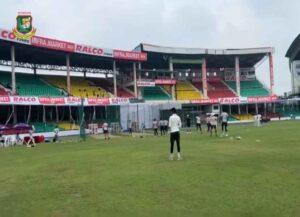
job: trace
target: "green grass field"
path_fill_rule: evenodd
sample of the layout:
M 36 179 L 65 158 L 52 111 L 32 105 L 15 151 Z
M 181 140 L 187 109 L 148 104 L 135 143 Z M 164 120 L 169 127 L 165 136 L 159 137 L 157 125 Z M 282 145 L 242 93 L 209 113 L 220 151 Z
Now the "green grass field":
M 17 216 L 28 217 L 37 216 L 41 217 L 90 216 L 190 216 L 255 217 L 259 216 L 282 217 L 296 217 L 300 215 L 300 121 L 288 121 L 268 124 L 260 128 L 256 128 L 251 125 L 245 126 L 231 126 L 230 131 L 233 136 L 242 136 L 241 140 L 226 138 L 214 137 L 210 138 L 207 134 L 201 135 L 195 132 L 191 135 L 182 134 L 182 161 L 168 161 L 169 146 L 168 137 L 143 138 L 118 137 L 108 141 L 90 138 L 85 142 L 77 143 L 73 142 L 57 144 L 42 144 L 35 148 L 26 149 L 25 147 L 7 148 L 0 150 L 0 216 L 6 217 Z

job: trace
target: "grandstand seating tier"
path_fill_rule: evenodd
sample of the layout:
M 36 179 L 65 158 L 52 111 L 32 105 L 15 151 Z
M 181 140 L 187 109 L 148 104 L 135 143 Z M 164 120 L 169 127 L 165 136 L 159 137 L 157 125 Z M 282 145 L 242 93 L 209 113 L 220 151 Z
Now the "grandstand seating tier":
M 254 80 L 250 81 L 241 81 L 240 86 L 241 89 L 240 90 L 241 96 L 247 97 L 252 96 L 267 96 L 269 95 L 269 91 L 265 89 L 263 85 L 257 80 Z M 234 90 L 236 91 L 236 82 L 234 81 L 227 81 L 226 83 Z
M 22 96 L 62 96 L 62 92 L 58 89 L 48 84 L 43 81 L 38 77 L 36 75 L 28 74 L 23 74 L 19 73 L 17 74 L 16 75 L 16 88 L 17 94 L 18 94 Z M 10 73 L 6 72 L 0 72 L 0 83 L 4 86 L 10 88 L 11 86 L 11 77 Z
M 158 86 L 153 86 L 155 87 L 145 87 L 142 89 L 142 93 L 145 100 L 167 100 L 171 99 L 171 96 L 166 93 L 162 88 Z
M 94 84 L 84 78 L 80 77 L 71 77 L 71 95 L 77 97 L 98 97 L 100 98 L 109 97 L 109 94 L 104 89 L 99 86 L 94 86 Z M 44 76 L 43 78 L 48 82 L 62 89 L 67 90 L 66 78 L 64 78 L 56 76 Z
M 202 99 L 203 97 L 202 93 L 199 91 L 196 90 L 198 89 L 194 87 L 190 82 L 186 81 L 182 82 L 177 82 L 176 87 L 176 96 L 177 100 L 191 100 Z

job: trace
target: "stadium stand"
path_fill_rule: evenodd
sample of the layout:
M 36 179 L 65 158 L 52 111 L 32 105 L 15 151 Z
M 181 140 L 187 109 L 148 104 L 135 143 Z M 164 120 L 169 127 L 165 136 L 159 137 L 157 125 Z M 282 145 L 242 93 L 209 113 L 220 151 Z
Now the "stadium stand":
M 232 114 L 231 116 L 237 120 L 254 120 L 254 119 L 253 115 L 249 114 Z
M 234 97 L 237 95 L 229 89 L 223 82 L 224 81 L 218 80 L 210 80 L 212 81 L 208 81 L 208 97 L 211 98 L 219 98 Z
M 60 129 L 69 130 L 79 130 L 80 127 L 78 125 L 67 122 L 60 122 L 58 125 L 58 126 Z
M 94 86 L 94 84 L 84 78 L 80 77 L 71 77 L 71 95 L 77 97 L 95 97 L 102 98 L 109 97 L 109 93 L 99 86 Z M 48 82 L 66 91 L 67 89 L 66 79 L 61 77 L 55 76 L 44 76 L 43 78 Z
M 177 82 L 176 87 L 176 92 L 177 100 L 189 100 L 202 99 L 203 97 L 202 93 L 195 87 L 189 82 L 187 81 L 183 81 L 185 82 Z
M 269 91 L 265 89 L 263 85 L 257 80 L 252 80 L 254 81 L 241 81 L 241 96 L 247 97 L 250 96 L 267 96 L 269 95 Z M 227 85 L 232 89 L 236 91 L 236 82 L 234 81 L 226 81 Z
M 23 96 L 63 96 L 62 91 L 46 83 L 40 79 L 36 76 L 31 74 L 16 74 L 16 84 L 17 94 Z M 10 82 L 11 84 L 11 74 L 7 72 L 0 72 L 0 81 L 3 86 L 6 87 L 10 88 L 11 87 Z
M 145 100 L 167 100 L 171 99 L 171 96 L 164 91 L 160 86 L 156 86 L 152 87 L 144 87 L 142 91 L 143 96 Z
M 0 85 L 0 96 L 8 96 L 8 94 L 6 90 L 2 87 Z
M 35 129 L 35 130 L 37 133 L 46 132 L 53 132 L 56 125 L 53 123 L 48 123 L 36 122 L 32 122 L 34 123 L 30 123 L 30 125 L 33 125 Z
M 96 85 L 101 87 L 108 92 L 110 92 L 112 95 L 114 91 L 113 88 L 113 84 L 105 79 L 98 79 L 96 80 L 92 80 L 92 82 L 96 84 Z M 117 96 L 120 97 L 128 98 L 132 98 L 135 96 L 130 92 L 126 90 L 126 89 L 119 86 L 117 86 Z

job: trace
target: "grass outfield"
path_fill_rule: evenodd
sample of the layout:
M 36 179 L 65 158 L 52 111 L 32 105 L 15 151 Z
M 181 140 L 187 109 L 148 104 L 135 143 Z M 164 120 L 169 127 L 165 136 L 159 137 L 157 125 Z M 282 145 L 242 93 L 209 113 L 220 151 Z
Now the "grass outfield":
M 295 217 L 300 216 L 300 122 L 296 121 L 270 123 L 260 128 L 256 128 L 252 126 L 230 126 L 231 135 L 242 136 L 241 140 L 214 137 L 210 138 L 207 134 L 201 135 L 194 132 L 190 135 L 182 134 L 182 161 L 168 161 L 168 137 L 150 138 L 140 138 L 118 137 L 109 141 L 90 139 L 84 143 L 43 144 L 29 150 L 23 147 L 0 149 L 0 217 L 23 216 L 55 217 L 76 216 L 184 216 L 253 217 L 262 216 Z

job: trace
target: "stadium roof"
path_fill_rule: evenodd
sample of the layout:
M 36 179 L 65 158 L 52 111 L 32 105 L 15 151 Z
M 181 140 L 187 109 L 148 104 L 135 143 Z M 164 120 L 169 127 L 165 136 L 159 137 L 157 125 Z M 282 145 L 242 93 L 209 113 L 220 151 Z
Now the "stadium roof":
M 238 56 L 240 60 L 240 67 L 246 68 L 253 67 L 258 63 L 263 60 L 266 55 L 275 51 L 274 47 L 251 48 L 239 49 L 214 49 L 192 48 L 167 47 L 148 44 L 142 43 L 136 47 L 135 50 L 147 53 L 148 57 L 147 62 L 143 63 L 143 66 L 147 67 L 168 68 L 169 61 L 169 57 L 180 59 L 198 60 L 204 58 L 206 59 L 208 68 L 233 68 L 235 63 L 235 57 Z M 184 68 L 190 66 L 190 64 L 181 64 L 175 67 L 178 68 Z
M 16 37 L 10 30 L 0 29 L 0 60 L 11 60 L 11 46 L 14 45 L 15 49 L 15 58 L 17 62 L 21 62 L 33 64 L 66 66 L 66 55 L 69 54 L 70 58 L 71 66 L 75 67 L 92 68 L 112 68 L 112 60 L 117 60 L 121 64 L 127 64 L 131 62 L 142 62 L 147 60 L 147 54 L 141 52 L 102 48 L 88 45 L 79 44 L 48 38 L 38 36 L 34 36 L 28 40 L 23 40 Z
M 300 60 L 300 34 L 299 34 L 292 43 L 289 48 L 286 54 L 286 58 L 287 57 L 291 59 L 291 61 L 296 60 Z

